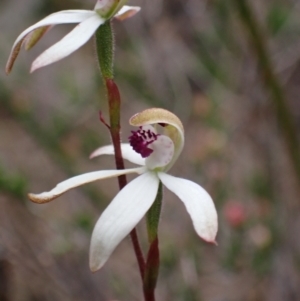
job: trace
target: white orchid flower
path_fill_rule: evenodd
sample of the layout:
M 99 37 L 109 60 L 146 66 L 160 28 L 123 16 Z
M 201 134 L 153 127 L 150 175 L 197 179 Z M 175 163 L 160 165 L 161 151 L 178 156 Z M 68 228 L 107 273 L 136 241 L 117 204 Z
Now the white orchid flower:
M 160 181 L 183 202 L 192 220 L 194 228 L 199 236 L 206 241 L 214 243 L 218 226 L 216 209 L 212 200 L 208 193 L 196 183 L 188 180 L 172 176 L 166 173 L 172 166 L 181 152 L 184 144 L 184 132 L 182 124 L 178 117 L 166 110 L 153 107 L 135 115 L 130 120 L 130 124 L 139 128 L 129 137 L 129 144 L 121 144 L 123 158 L 142 166 L 135 168 L 120 170 L 105 170 L 88 173 L 74 177 L 58 184 L 53 190 L 39 194 L 29 194 L 29 198 L 34 202 L 39 203 L 49 202 L 72 188 L 97 180 L 133 173 L 141 174 L 133 180 L 120 191 L 104 211 L 97 222 L 92 234 L 90 250 L 90 267 L 93 272 L 102 267 L 118 244 L 124 239 L 139 222 L 155 201 Z M 100 148 L 93 152 L 91 158 L 106 154 L 111 155 L 115 153 L 112 144 Z M 163 133 L 156 132 L 160 125 Z
M 79 23 L 75 28 L 58 42 L 49 48 L 36 58 L 31 67 L 31 72 L 62 59 L 74 52 L 88 41 L 98 28 L 101 25 L 111 18 L 116 18 L 120 20 L 123 20 L 136 14 L 141 9 L 138 7 L 124 5 L 128 0 L 98 0 L 94 9 L 95 10 L 66 10 L 57 12 L 50 15 L 28 28 L 20 34 L 13 45 L 6 67 L 6 74 L 10 72 L 22 46 L 27 50 L 31 49 L 41 38 L 44 34 L 50 30 L 53 26 L 58 24 Z

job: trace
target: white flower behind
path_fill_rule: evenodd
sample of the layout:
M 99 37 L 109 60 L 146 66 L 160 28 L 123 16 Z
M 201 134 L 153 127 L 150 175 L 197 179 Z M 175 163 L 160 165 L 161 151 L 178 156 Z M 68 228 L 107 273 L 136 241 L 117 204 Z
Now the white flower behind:
M 50 15 L 28 28 L 20 34 L 13 45 L 6 67 L 6 74 L 10 73 L 11 70 L 22 46 L 27 50 L 31 49 L 42 37 L 47 32 L 56 24 L 80 23 L 75 28 L 58 42 L 49 48 L 36 58 L 31 67 L 31 72 L 62 59 L 74 52 L 88 41 L 98 28 L 108 20 L 112 18 L 123 20 L 132 16 L 140 10 L 140 7 L 137 7 L 124 5 L 128 0 L 98 0 L 94 9 L 95 10 L 66 10 L 57 12 Z
M 182 150 L 184 143 L 184 132 L 182 124 L 178 117 L 163 109 L 156 108 L 146 110 L 133 116 L 130 120 L 130 124 L 139 128 L 129 137 L 129 144 L 121 144 L 123 158 L 142 167 L 121 170 L 110 170 L 93 172 L 74 177 L 59 184 L 51 191 L 38 194 L 29 194 L 29 198 L 34 202 L 39 203 L 49 202 L 67 191 L 78 186 L 101 179 L 132 173 L 141 174 L 133 180 L 120 191 L 104 211 L 98 220 L 92 234 L 90 250 L 90 269 L 95 272 L 103 266 L 115 248 L 131 231 L 148 211 L 155 200 L 160 181 L 182 201 L 193 222 L 194 229 L 201 238 L 208 242 L 214 243 L 218 227 L 217 214 L 213 201 L 207 192 L 197 184 L 188 180 L 172 176 L 166 173 L 172 167 Z M 91 158 L 101 155 L 111 155 L 115 153 L 112 144 L 100 148 L 91 154 Z M 161 126 L 164 132 L 159 134 L 155 128 Z

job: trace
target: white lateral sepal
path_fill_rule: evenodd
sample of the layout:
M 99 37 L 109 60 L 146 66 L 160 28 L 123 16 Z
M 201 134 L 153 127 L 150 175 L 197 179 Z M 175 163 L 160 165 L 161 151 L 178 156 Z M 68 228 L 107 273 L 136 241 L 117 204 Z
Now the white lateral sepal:
M 94 272 L 101 268 L 105 263 L 115 248 L 131 231 L 135 227 L 150 208 L 154 201 L 158 190 L 159 180 L 156 174 L 151 172 L 146 172 L 126 185 L 111 202 L 102 214 L 96 224 L 91 238 L 90 255 L 90 269 Z
M 218 225 L 217 214 L 214 203 L 209 195 L 202 187 L 195 183 L 191 181 L 185 179 L 179 178 L 163 173 L 158 173 L 158 175 L 163 184 L 171 191 L 178 196 L 180 200 L 184 203 L 185 207 L 191 218 L 195 229 L 198 235 L 203 239 L 208 242 L 215 243 L 215 238 L 217 233 Z

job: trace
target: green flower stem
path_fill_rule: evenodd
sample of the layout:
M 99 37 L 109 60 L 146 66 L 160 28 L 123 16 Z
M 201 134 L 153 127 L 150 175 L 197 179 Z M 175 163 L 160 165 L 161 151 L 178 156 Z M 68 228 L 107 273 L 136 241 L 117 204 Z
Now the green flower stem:
M 97 54 L 98 60 L 102 75 L 104 79 L 113 79 L 113 70 L 114 48 L 114 36 L 112 26 L 110 21 L 107 21 L 102 25 L 98 28 L 95 34 L 96 40 L 96 44 Z
M 163 195 L 162 187 L 162 183 L 160 181 L 157 195 L 155 201 L 147 213 L 146 218 L 147 227 L 148 237 L 149 244 L 152 244 L 155 239 L 156 239 L 158 230 L 158 226 L 159 222 Z
M 240 15 L 242 23 L 249 34 L 250 41 L 255 52 L 259 63 L 264 84 L 271 93 L 280 127 L 288 148 L 290 158 L 293 164 L 297 178 L 300 182 L 300 151 L 297 130 L 294 124 L 293 117 L 287 104 L 283 90 L 276 75 L 275 75 L 267 48 L 265 44 L 263 34 L 258 22 L 247 0 L 233 0 L 236 8 Z
M 159 270 L 159 259 L 158 234 L 157 236 L 161 209 L 162 203 L 163 194 L 162 189 L 162 184 L 160 181 L 159 187 L 155 201 L 149 210 L 146 216 L 148 239 L 150 246 L 147 257 L 145 270 L 144 283 L 144 295 L 146 301 L 154 301 L 155 297 L 154 293 L 157 281 Z
M 120 117 L 121 97 L 117 86 L 113 79 L 113 62 L 114 38 L 110 21 L 100 26 L 96 33 L 96 40 L 97 54 L 100 68 L 105 84 L 107 91 L 109 110 L 110 125 L 109 128 L 115 152 L 115 162 L 117 169 L 124 169 L 124 163 L 121 150 L 120 123 Z M 145 267 L 145 261 L 139 242 L 136 229 L 133 229 L 130 234 L 134 250 L 137 260 L 142 280 L 144 279 Z M 128 183 L 125 175 L 123 175 L 118 177 L 118 181 L 120 190 Z

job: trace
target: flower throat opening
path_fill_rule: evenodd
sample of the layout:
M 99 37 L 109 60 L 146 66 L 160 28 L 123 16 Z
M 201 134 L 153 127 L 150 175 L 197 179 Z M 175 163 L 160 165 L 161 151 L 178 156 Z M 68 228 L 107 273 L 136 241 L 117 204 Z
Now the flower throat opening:
M 137 131 L 131 131 L 132 135 L 129 138 L 129 142 L 134 151 L 135 151 L 140 154 L 144 158 L 149 157 L 153 151 L 151 148 L 147 147 L 156 140 L 159 135 L 152 131 L 152 126 L 149 126 L 151 129 L 145 126 L 143 128 L 141 125 Z

